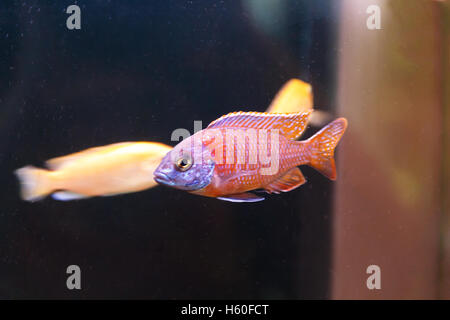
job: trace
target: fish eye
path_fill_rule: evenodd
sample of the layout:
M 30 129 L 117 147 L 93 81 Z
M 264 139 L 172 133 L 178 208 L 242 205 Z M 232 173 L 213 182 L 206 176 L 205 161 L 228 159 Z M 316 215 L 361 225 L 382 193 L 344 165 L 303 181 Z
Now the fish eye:
M 178 170 L 179 169 L 181 171 L 185 171 L 189 169 L 192 165 L 192 159 L 190 155 L 186 154 L 177 160 L 175 164 Z

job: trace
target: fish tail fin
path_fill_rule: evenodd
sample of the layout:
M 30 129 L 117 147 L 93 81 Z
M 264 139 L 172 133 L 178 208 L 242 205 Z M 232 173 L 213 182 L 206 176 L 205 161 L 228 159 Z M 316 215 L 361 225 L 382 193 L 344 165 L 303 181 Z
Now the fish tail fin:
M 30 201 L 35 201 L 39 200 L 43 198 L 53 191 L 52 184 L 49 175 L 50 171 L 44 169 L 40 169 L 32 166 L 26 166 L 16 170 L 15 173 L 20 183 L 21 187 L 21 196 L 23 200 Z
M 338 118 L 326 126 L 307 141 L 311 152 L 311 157 L 309 165 L 321 173 L 328 178 L 332 180 L 336 180 L 336 171 L 334 157 L 334 150 L 346 129 L 347 125 L 347 120 L 344 118 Z

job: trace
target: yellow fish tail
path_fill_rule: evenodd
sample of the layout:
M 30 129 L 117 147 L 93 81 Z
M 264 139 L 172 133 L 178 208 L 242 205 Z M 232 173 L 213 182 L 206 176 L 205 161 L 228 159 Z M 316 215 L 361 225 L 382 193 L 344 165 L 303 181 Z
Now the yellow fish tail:
M 30 201 L 36 201 L 42 199 L 53 191 L 52 183 L 51 182 L 50 171 L 44 169 L 40 169 L 32 166 L 27 166 L 16 170 L 15 173 L 18 178 L 20 182 L 21 188 L 21 196 L 23 200 Z

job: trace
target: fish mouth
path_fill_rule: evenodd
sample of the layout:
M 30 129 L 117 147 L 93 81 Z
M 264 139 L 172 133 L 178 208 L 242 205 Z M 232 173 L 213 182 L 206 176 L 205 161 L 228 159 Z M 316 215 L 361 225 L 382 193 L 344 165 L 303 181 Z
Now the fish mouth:
M 164 173 L 160 172 L 155 172 L 154 175 L 154 180 L 159 183 L 162 184 L 170 186 L 173 186 L 174 184 L 174 183 L 169 177 L 169 176 Z

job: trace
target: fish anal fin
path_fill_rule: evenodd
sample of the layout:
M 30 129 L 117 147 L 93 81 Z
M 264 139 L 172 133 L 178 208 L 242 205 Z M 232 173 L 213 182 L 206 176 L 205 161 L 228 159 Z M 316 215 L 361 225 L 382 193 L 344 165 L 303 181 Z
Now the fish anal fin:
M 274 193 L 287 192 L 292 190 L 306 183 L 306 180 L 298 167 L 290 169 L 285 175 L 280 178 L 274 181 L 270 184 L 265 187 L 266 192 L 270 193 Z
M 296 113 L 277 113 L 255 112 L 235 112 L 225 115 L 210 123 L 207 129 L 228 128 L 257 129 L 260 130 L 271 130 L 278 129 L 282 135 L 289 139 L 297 139 L 307 127 L 308 120 L 313 110 L 309 109 Z
M 229 195 L 218 197 L 216 198 L 218 199 L 226 201 L 235 202 L 258 202 L 263 200 L 266 198 L 252 194 L 254 193 L 244 192 L 246 193 L 242 193 Z
M 89 196 L 84 195 L 67 191 L 59 191 L 52 194 L 52 198 L 56 200 L 62 201 L 66 201 L 82 199 L 88 198 Z

